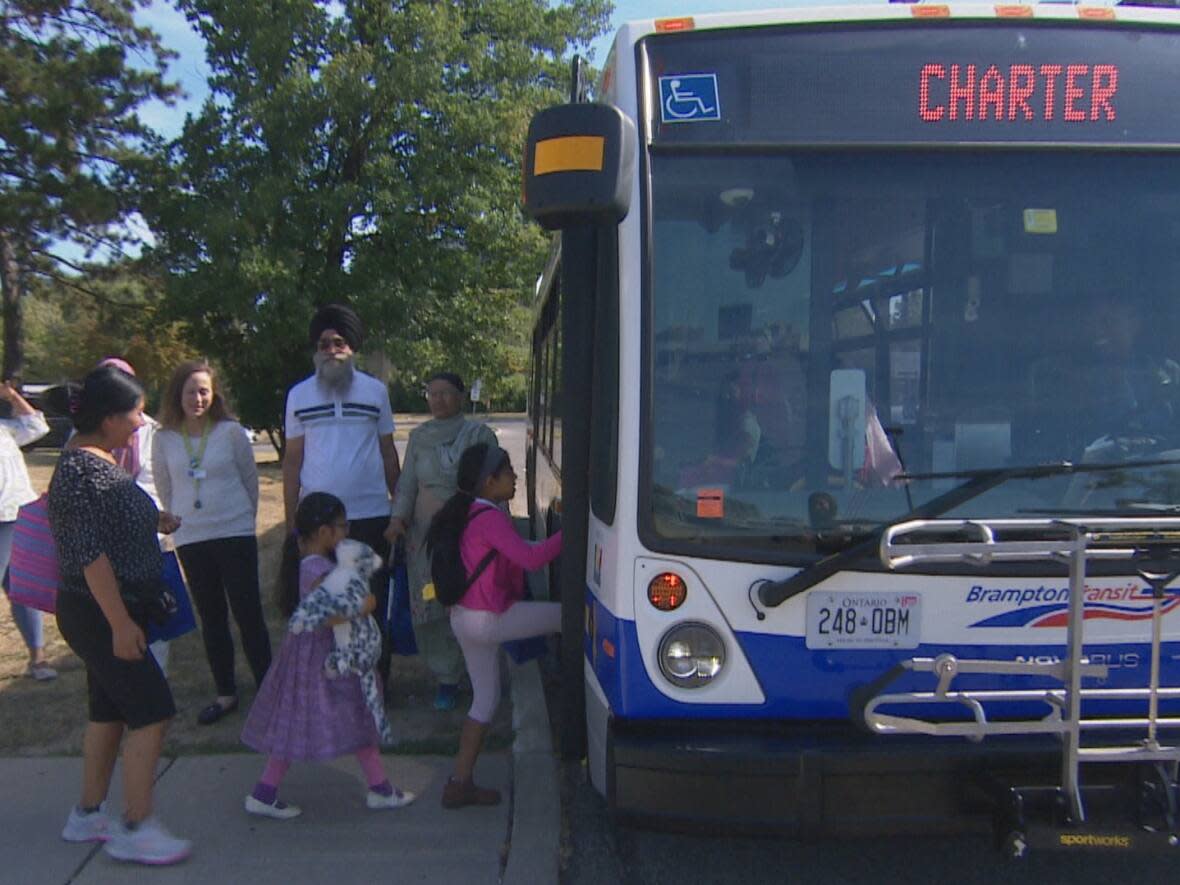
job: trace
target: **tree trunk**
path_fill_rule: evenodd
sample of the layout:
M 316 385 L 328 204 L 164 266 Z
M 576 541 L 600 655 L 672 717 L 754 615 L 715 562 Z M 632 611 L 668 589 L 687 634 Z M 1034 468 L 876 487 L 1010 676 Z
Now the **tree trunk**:
M 0 294 L 2 301 L 0 308 L 4 326 L 2 378 L 7 381 L 21 381 L 24 369 L 22 297 L 24 293 L 22 275 L 17 253 L 17 242 L 11 231 L 0 230 Z

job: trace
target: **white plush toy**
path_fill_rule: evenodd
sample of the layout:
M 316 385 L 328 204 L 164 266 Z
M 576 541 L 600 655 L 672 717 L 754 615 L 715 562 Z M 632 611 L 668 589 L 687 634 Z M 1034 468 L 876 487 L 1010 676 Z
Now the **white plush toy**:
M 325 576 L 320 584 L 302 599 L 290 619 L 289 630 L 296 634 L 320 628 L 332 617 L 345 617 L 351 620 L 333 626 L 334 648 L 325 659 L 324 672 L 332 680 L 346 674 L 359 675 L 366 703 L 374 719 L 382 744 L 392 744 L 392 730 L 385 712 L 382 694 L 378 686 L 376 667 L 381 651 L 381 633 L 372 615 L 362 614 L 364 602 L 370 592 L 369 579 L 383 562 L 370 547 L 358 541 L 346 539 L 340 542 L 335 551 L 337 565 Z

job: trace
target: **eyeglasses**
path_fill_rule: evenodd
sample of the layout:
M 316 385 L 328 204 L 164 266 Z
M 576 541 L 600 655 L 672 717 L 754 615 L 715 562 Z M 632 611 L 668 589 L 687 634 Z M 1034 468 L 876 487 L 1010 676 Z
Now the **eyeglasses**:
M 322 352 L 337 350 L 341 350 L 351 348 L 346 339 L 340 336 L 320 338 L 317 343 L 317 349 Z
M 427 400 L 436 399 L 443 399 L 460 396 L 459 392 L 452 389 L 447 389 L 431 390 L 427 389 L 423 391 L 423 395 Z

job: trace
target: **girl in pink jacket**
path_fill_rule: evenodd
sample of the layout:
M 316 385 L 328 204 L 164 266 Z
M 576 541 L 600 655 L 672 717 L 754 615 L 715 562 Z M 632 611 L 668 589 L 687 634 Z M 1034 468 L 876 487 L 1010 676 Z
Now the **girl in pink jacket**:
M 457 491 L 434 517 L 425 539 L 429 550 L 443 539 L 456 539 L 467 576 L 477 575 L 458 602 L 450 610 L 450 623 L 463 653 L 473 692 L 473 702 L 462 728 L 454 770 L 442 793 L 443 808 L 499 804 L 500 791 L 477 787 L 472 780 L 473 769 L 500 697 L 499 650 L 502 642 L 558 632 L 561 619 L 560 603 L 524 601 L 524 571 L 540 569 L 561 554 L 561 532 L 536 545 L 522 540 L 502 506 L 514 497 L 516 477 L 507 452 L 497 446 L 481 443 L 468 448 L 460 458 L 457 473 Z

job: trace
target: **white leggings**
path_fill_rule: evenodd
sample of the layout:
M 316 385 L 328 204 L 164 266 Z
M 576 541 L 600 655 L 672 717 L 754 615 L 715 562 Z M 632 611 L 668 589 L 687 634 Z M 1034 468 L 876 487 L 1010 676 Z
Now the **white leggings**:
M 469 609 L 456 605 L 451 608 L 450 615 L 451 626 L 463 653 L 473 692 L 473 702 L 468 714 L 471 719 L 483 723 L 490 723 L 500 700 L 500 670 L 498 652 L 502 642 L 556 633 L 561 628 L 561 607 L 559 602 L 519 601 L 502 613 Z

